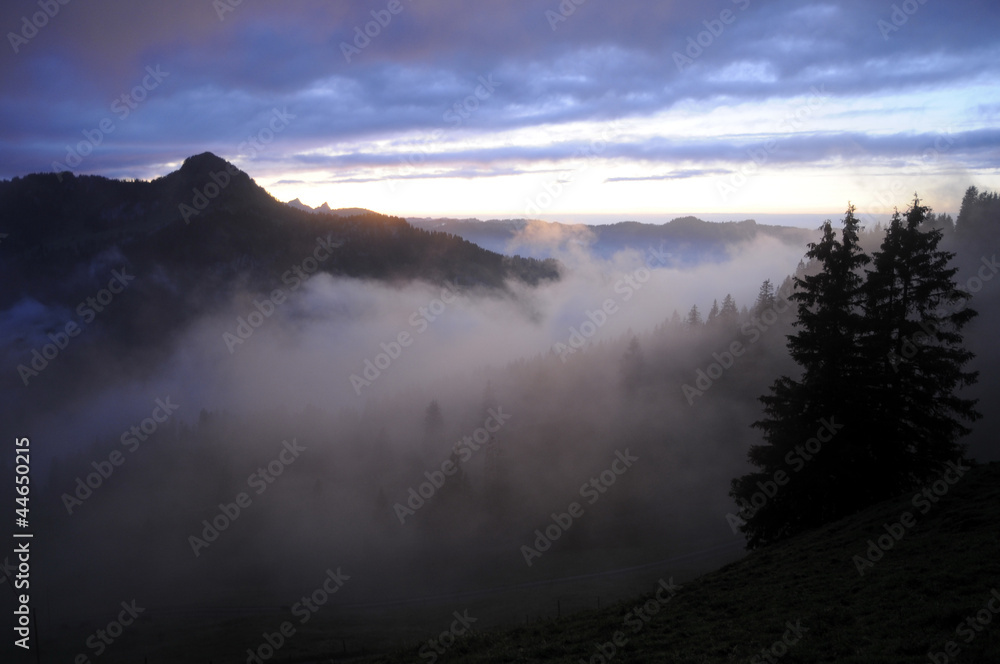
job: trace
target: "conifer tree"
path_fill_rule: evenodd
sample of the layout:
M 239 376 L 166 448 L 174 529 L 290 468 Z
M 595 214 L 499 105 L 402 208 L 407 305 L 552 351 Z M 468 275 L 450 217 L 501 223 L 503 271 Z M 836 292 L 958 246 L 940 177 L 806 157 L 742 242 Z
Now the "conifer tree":
M 958 439 L 970 431 L 961 421 L 978 419 L 974 401 L 959 397 L 956 390 L 974 383 L 978 375 L 963 368 L 974 356 L 963 345 L 962 329 L 977 313 L 966 306 L 969 294 L 959 290 L 955 282 L 957 268 L 949 266 L 955 255 L 938 249 L 943 230 L 929 226 L 929 209 L 916 198 L 904 217 L 895 212 L 879 251 L 873 255 L 873 268 L 866 282 L 866 310 L 871 333 L 866 346 L 873 363 L 867 390 L 881 411 L 874 417 L 873 429 L 880 443 L 876 472 L 884 477 L 886 497 L 919 486 L 941 472 L 941 465 L 963 457 Z
M 964 306 L 969 295 L 956 288 L 955 269 L 948 266 L 954 255 L 937 249 L 943 232 L 924 224 L 929 210 L 916 199 L 904 218 L 895 214 L 872 261 L 858 245 L 858 222 L 850 205 L 839 242 L 827 221 L 821 241 L 811 245 L 807 256 L 821 265 L 819 273 L 795 279 L 796 291 L 790 298 L 798 303 L 797 332 L 787 337 L 790 355 L 802 368 L 801 378 L 780 377 L 762 399 L 766 416 L 753 425 L 762 430 L 767 444 L 752 446 L 748 458 L 760 470 L 734 480 L 730 494 L 740 506 L 740 515 L 731 519 L 748 537 L 748 548 L 754 548 L 854 512 L 874 502 L 923 485 L 963 456 L 958 439 L 970 430 L 961 421 L 976 419 L 975 402 L 958 396 L 957 390 L 976 381 L 976 374 L 963 369 L 973 356 L 963 346 L 961 330 L 976 314 Z
M 768 278 L 761 285 L 753 310 L 754 315 L 758 316 L 768 309 L 773 308 L 775 303 L 775 293 L 773 285 Z
M 779 377 L 772 386 L 770 394 L 761 397 L 766 416 L 752 425 L 762 431 L 766 444 L 752 446 L 747 457 L 759 470 L 734 480 L 730 493 L 740 507 L 741 530 L 747 535 L 750 549 L 826 522 L 853 510 L 863 499 L 853 493 L 856 469 L 866 461 L 863 444 L 854 437 L 865 429 L 863 397 L 854 390 L 866 368 L 860 342 L 864 333 L 862 268 L 870 261 L 858 244 L 859 223 L 854 214 L 854 206 L 848 207 L 839 241 L 829 221 L 824 223 L 822 240 L 809 245 L 808 259 L 818 261 L 823 268 L 816 274 L 795 279 L 797 291 L 789 297 L 798 304 L 797 332 L 788 336 L 788 348 L 793 359 L 803 368 L 801 378 Z M 811 439 L 815 453 L 798 454 Z M 786 482 L 778 486 L 774 473 L 785 472 Z
M 955 227 L 956 235 L 966 243 L 984 243 L 991 248 L 996 246 L 997 231 L 1000 227 L 1000 193 L 985 191 L 980 192 L 976 187 L 970 186 L 965 193 L 958 216 L 955 221 Z
M 720 322 L 727 328 L 731 328 L 735 329 L 738 323 L 739 315 L 735 302 L 731 295 L 727 294 L 723 301 L 722 307 L 719 314 Z
M 713 300 L 713 304 L 711 309 L 706 320 L 706 324 L 710 325 L 714 325 L 720 313 L 720 311 L 717 300 Z

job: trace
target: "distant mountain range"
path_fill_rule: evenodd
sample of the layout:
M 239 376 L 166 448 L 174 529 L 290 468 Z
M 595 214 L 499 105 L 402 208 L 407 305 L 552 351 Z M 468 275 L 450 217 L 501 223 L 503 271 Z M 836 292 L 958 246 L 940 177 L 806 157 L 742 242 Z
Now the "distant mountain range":
M 286 203 L 294 208 L 313 213 L 324 214 L 330 214 L 336 216 L 353 216 L 367 214 L 376 214 L 372 211 L 364 208 L 345 208 L 333 209 L 325 202 L 320 206 L 313 208 L 303 203 L 297 198 Z
M 451 233 L 494 252 L 542 259 L 562 256 L 582 249 L 600 258 L 609 258 L 620 251 L 633 250 L 642 253 L 652 248 L 669 257 L 665 265 L 692 265 L 707 261 L 714 262 L 727 260 L 731 247 L 762 238 L 773 238 L 787 244 L 804 248 L 819 235 L 817 231 L 801 228 L 757 224 L 754 220 L 731 222 L 707 222 L 688 215 L 660 225 L 626 221 L 604 225 L 566 224 L 529 219 L 508 219 L 500 220 L 408 218 L 408 222 L 417 228 Z
M 567 224 L 527 218 L 494 220 L 412 217 L 405 219 L 412 227 L 458 236 L 492 252 L 538 259 L 559 258 L 577 251 L 585 251 L 594 256 L 608 258 L 621 251 L 632 250 L 643 253 L 652 248 L 668 257 L 664 265 L 692 265 L 707 261 L 725 261 L 731 247 L 761 238 L 773 238 L 790 245 L 804 248 L 818 237 L 818 231 L 802 228 L 759 224 L 753 219 L 733 222 L 707 222 L 692 216 L 678 218 L 663 224 L 652 224 L 629 221 L 603 225 Z M 286 205 L 312 213 L 345 216 L 374 213 L 363 208 L 331 209 L 326 202 L 314 209 L 296 198 Z

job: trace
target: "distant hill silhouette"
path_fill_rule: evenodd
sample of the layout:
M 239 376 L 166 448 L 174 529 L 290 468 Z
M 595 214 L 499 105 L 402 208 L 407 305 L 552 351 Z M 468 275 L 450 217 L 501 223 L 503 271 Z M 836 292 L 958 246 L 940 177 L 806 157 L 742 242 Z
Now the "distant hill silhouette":
M 331 236 L 345 244 L 321 270 L 335 274 L 382 279 L 453 280 L 460 284 L 502 288 L 508 278 L 535 284 L 541 280 L 559 278 L 556 263 L 504 258 L 456 237 L 414 229 L 401 219 L 354 208 L 331 215 L 306 214 L 276 200 L 244 173 L 210 152 L 188 158 L 179 170 L 152 181 L 124 181 L 67 173 L 30 175 L 0 182 L 0 230 L 7 234 L 3 247 L 8 258 L 0 269 L 5 285 L 0 294 L 0 309 L 27 295 L 48 302 L 87 285 L 77 279 L 99 255 L 118 252 L 126 264 L 161 267 L 179 288 L 197 287 L 214 266 L 250 256 L 265 269 L 252 273 L 251 280 L 266 286 L 281 270 L 309 255 L 318 235 Z
M 265 294 L 282 285 L 282 275 L 312 255 L 319 237 L 337 247 L 317 270 L 339 276 L 393 281 L 414 280 L 505 290 L 511 280 L 534 285 L 561 277 L 557 262 L 512 258 L 485 250 L 457 236 L 414 228 L 403 219 L 360 210 L 357 214 L 312 214 L 276 200 L 242 171 L 214 154 L 204 153 L 187 158 L 179 170 L 152 181 L 126 181 L 66 172 L 33 174 L 0 182 L 0 233 L 6 234 L 0 247 L 0 311 L 12 311 L 15 306 L 46 310 L 56 327 L 72 319 L 77 304 L 106 286 L 115 268 L 136 276 L 122 296 L 130 298 L 130 307 L 111 307 L 99 318 L 100 340 L 115 350 L 117 360 L 126 361 L 130 350 L 167 348 L 166 341 L 189 321 L 230 301 L 236 290 Z M 16 366 L 40 339 L 17 339 L 0 350 Z
M 297 209 L 309 212 L 331 214 L 335 216 L 351 216 L 365 214 L 374 214 L 371 210 L 364 208 L 356 208 L 358 207 L 332 209 L 326 202 L 315 208 L 309 206 L 303 203 L 300 199 L 296 198 L 286 204 Z
M 758 224 L 753 220 L 734 222 L 707 222 L 688 215 L 662 224 L 652 224 L 629 221 L 603 225 L 563 224 L 538 220 L 520 219 L 491 220 L 439 218 L 409 218 L 409 222 L 416 227 L 452 233 L 493 251 L 537 258 L 547 258 L 577 247 L 585 247 L 596 256 L 607 258 L 620 251 L 627 250 L 645 252 L 652 248 L 668 256 L 664 266 L 697 264 L 701 262 L 727 260 L 729 247 L 761 238 L 770 237 L 792 246 L 803 247 L 818 237 L 817 232 L 809 229 Z

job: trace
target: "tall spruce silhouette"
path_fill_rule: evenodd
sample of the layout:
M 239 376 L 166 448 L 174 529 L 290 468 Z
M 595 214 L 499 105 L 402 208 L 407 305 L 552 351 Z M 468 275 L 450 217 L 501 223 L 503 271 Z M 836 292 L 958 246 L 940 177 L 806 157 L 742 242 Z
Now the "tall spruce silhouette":
M 796 292 L 790 298 L 798 303 L 797 333 L 788 336 L 789 353 L 803 370 L 798 380 L 782 375 L 762 398 L 765 416 L 752 425 L 762 431 L 766 444 L 752 446 L 747 458 L 760 470 L 733 480 L 730 493 L 741 509 L 729 519 L 748 537 L 748 548 L 755 548 L 855 512 L 869 504 L 925 483 L 963 455 L 957 439 L 969 431 L 960 420 L 976 420 L 975 401 L 961 398 L 956 391 L 975 382 L 976 374 L 962 369 L 973 356 L 963 346 L 961 330 L 976 313 L 964 306 L 968 295 L 957 288 L 950 262 L 954 255 L 938 250 L 941 230 L 921 227 L 929 211 L 916 200 L 904 219 L 896 213 L 873 260 L 858 245 L 859 223 L 849 205 L 839 241 L 829 221 L 823 225 L 823 239 L 809 246 L 808 259 L 819 262 L 819 272 L 795 279 Z
M 974 400 L 962 398 L 957 391 L 976 382 L 977 373 L 963 369 L 975 356 L 964 347 L 963 328 L 978 314 L 966 305 L 970 295 L 958 289 L 955 280 L 957 268 L 950 266 L 955 254 L 938 249 L 943 231 L 932 226 L 933 214 L 916 197 L 903 218 L 898 211 L 893 216 L 880 249 L 873 255 L 873 268 L 866 282 L 866 311 L 871 333 L 866 341 L 873 368 L 867 388 L 881 411 L 876 419 L 878 439 L 882 442 L 874 471 L 884 479 L 884 494 L 873 499 L 897 494 L 933 479 L 948 461 L 959 461 L 964 451 L 958 439 L 971 431 L 962 423 L 980 418 Z

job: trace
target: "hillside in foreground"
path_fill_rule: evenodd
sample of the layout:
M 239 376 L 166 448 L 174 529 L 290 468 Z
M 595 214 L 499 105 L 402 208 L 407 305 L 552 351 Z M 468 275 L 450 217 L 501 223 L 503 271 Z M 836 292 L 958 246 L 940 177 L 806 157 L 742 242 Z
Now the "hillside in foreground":
M 655 593 L 607 608 L 509 630 L 465 635 L 439 655 L 427 643 L 365 662 L 411 662 L 423 652 L 422 661 L 457 662 L 666 662 L 689 663 L 728 662 L 855 662 L 906 663 L 931 661 L 972 663 L 1000 662 L 1000 658 L 1000 569 L 1000 462 L 972 468 L 953 484 L 938 484 L 933 499 L 905 495 L 827 526 L 755 552 L 734 563 L 679 587 L 673 596 L 661 589 L 659 603 Z M 916 522 L 910 529 L 898 524 L 908 511 Z M 879 552 L 876 547 L 880 538 L 886 550 Z M 661 579 L 669 586 L 670 572 Z

